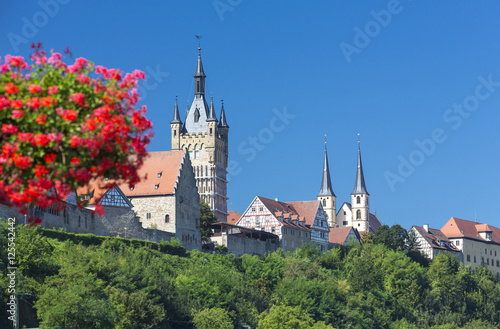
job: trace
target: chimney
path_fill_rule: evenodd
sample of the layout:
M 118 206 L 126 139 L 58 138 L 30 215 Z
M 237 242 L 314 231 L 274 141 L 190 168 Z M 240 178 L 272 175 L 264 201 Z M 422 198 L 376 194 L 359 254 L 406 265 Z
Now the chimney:
M 429 233 L 429 225 L 428 224 L 424 224 L 423 227 L 426 232 Z

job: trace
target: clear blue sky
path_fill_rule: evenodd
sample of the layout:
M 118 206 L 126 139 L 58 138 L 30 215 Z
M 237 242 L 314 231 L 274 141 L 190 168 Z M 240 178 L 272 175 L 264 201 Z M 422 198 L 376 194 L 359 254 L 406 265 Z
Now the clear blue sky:
M 228 206 L 230 210 L 244 211 L 255 195 L 287 201 L 315 199 L 320 187 L 323 159 L 324 135 L 327 135 L 331 175 L 338 206 L 347 201 L 354 186 L 357 149 L 357 134 L 361 133 L 361 144 L 366 185 L 371 197 L 371 208 L 385 224 L 399 223 L 405 228 L 426 223 L 438 229 L 452 216 L 473 220 L 476 212 L 478 220 L 500 227 L 498 208 L 499 201 L 500 79 L 500 3 L 493 1 L 462 1 L 457 4 L 416 0 L 356 2 L 352 1 L 260 1 L 238 0 L 196 1 L 41 1 L 4 1 L 0 14 L 0 54 L 29 55 L 31 41 L 42 42 L 46 49 L 62 50 L 69 46 L 75 57 L 85 57 L 97 64 L 129 71 L 139 68 L 147 73 L 149 88 L 145 92 L 142 103 L 148 106 L 148 117 L 153 121 L 155 136 L 149 151 L 170 150 L 170 126 L 176 93 L 182 110 L 193 97 L 193 81 L 198 45 L 195 34 L 203 34 L 202 51 L 208 94 L 213 93 L 218 112 L 223 98 L 230 130 L 229 158 L 232 164 Z M 276 121 L 285 110 L 292 118 Z M 256 138 L 261 147 L 249 146 L 251 138 Z

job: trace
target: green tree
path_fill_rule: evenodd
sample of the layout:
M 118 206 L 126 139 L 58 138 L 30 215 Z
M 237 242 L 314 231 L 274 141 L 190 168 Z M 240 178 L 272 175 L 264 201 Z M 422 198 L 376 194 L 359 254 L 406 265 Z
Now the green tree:
M 333 329 L 332 325 L 326 325 L 323 321 L 316 322 L 303 310 L 299 307 L 293 307 L 282 305 L 273 305 L 269 311 L 262 313 L 258 325 L 258 329 Z
M 215 217 L 213 213 L 210 209 L 210 207 L 204 200 L 200 199 L 200 225 L 201 237 L 202 241 L 203 241 L 207 242 L 210 237 L 211 237 L 213 233 L 212 231 L 211 224 L 217 222 L 217 218 Z
M 386 225 L 380 226 L 375 234 L 373 238 L 373 243 L 378 244 L 383 244 L 388 248 L 394 250 L 405 250 L 406 242 L 408 236 L 407 231 L 398 224 L 396 224 L 390 227 Z
M 206 308 L 194 313 L 193 321 L 196 329 L 222 329 L 220 328 L 229 329 L 233 329 L 234 327 L 231 318 L 229 314 L 225 309 L 219 308 Z

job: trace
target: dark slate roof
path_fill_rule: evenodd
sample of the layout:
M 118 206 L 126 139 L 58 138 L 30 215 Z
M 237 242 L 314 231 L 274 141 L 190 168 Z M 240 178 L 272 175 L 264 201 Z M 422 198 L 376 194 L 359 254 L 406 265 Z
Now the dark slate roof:
M 438 249 L 458 252 L 459 250 L 445 234 L 440 230 L 429 228 L 427 232 L 423 227 L 413 226 L 411 227 L 416 230 L 418 234 L 422 236 L 432 248 Z
M 220 121 L 218 127 L 223 128 L 229 128 L 228 124 L 227 123 L 224 107 L 224 103 L 222 101 L 222 106 L 221 110 Z
M 325 144 L 324 161 L 323 174 L 322 179 L 321 188 L 317 196 L 335 196 L 334 191 L 333 193 L 332 186 L 330 176 L 328 161 L 327 151 L 326 146 L 326 141 Z
M 209 110 L 208 119 L 207 117 L 207 122 L 216 121 L 217 121 L 217 119 L 215 115 L 215 113 L 213 101 L 213 97 L 211 97 L 211 102 Z
M 176 99 L 174 111 L 173 119 L 170 123 L 172 124 L 177 123 L 181 123 L 182 125 L 182 121 L 180 120 L 180 116 L 178 108 L 177 97 Z
M 196 71 L 194 77 L 201 77 L 205 78 L 206 76 L 204 72 L 201 57 L 201 48 L 198 48 L 199 52 L 198 57 Z
M 353 191 L 352 194 L 369 194 L 366 189 L 363 171 L 362 166 L 361 156 L 359 142 L 358 140 L 358 157 L 357 168 L 355 186 Z

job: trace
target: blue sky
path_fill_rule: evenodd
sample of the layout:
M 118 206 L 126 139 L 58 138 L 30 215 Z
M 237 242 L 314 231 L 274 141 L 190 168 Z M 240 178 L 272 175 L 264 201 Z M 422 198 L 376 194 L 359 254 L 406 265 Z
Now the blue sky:
M 148 106 L 148 117 L 153 121 L 155 136 L 149 151 L 170 150 L 170 126 L 176 94 L 182 111 L 191 102 L 194 90 L 193 80 L 198 46 L 195 34 L 202 34 L 202 52 L 208 94 L 213 93 L 218 113 L 223 98 L 230 130 L 230 158 L 229 209 L 243 212 L 255 195 L 289 201 L 315 199 L 320 187 L 325 133 L 327 137 L 331 175 L 338 206 L 349 200 L 355 179 L 358 132 L 360 137 L 366 185 L 371 197 L 371 208 L 386 225 L 398 223 L 406 228 L 427 223 L 438 229 L 452 216 L 473 220 L 476 212 L 478 221 L 500 226 L 497 208 L 500 198 L 499 165 L 500 45 L 498 16 L 500 3 L 493 1 L 462 1 L 456 4 L 416 0 L 356 2 L 352 1 L 259 1 L 237 0 L 193 1 L 101 1 L 44 0 L 3 3 L 0 13 L 0 54 L 29 55 L 31 41 L 42 42 L 46 50 L 70 48 L 74 56 L 87 58 L 97 64 L 129 72 L 136 68 L 147 72 L 148 84 L 142 85 L 143 103 Z

